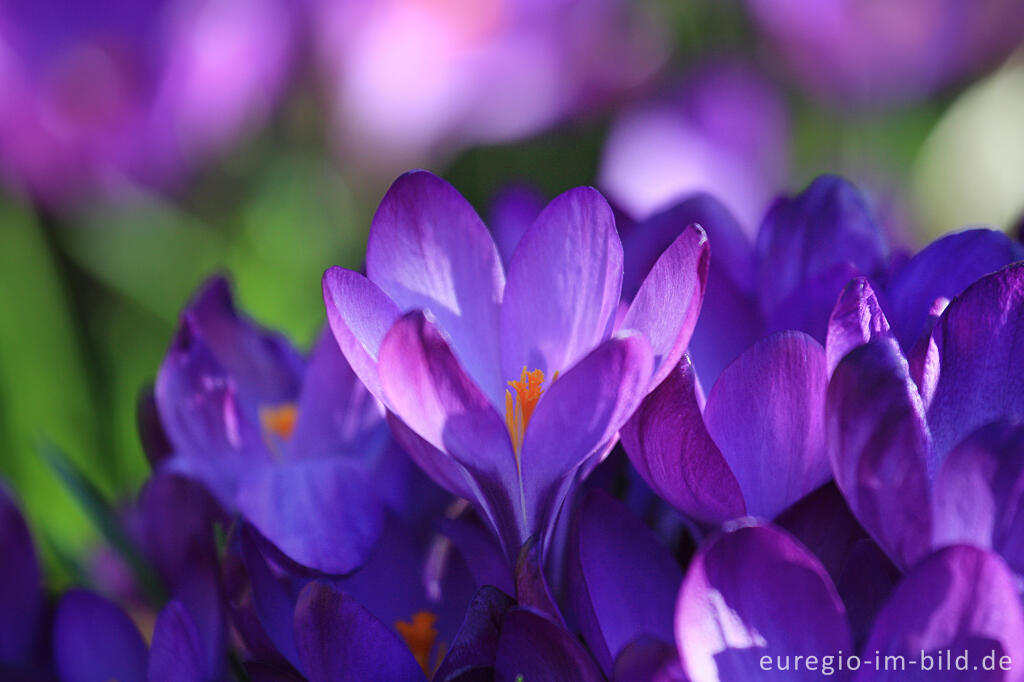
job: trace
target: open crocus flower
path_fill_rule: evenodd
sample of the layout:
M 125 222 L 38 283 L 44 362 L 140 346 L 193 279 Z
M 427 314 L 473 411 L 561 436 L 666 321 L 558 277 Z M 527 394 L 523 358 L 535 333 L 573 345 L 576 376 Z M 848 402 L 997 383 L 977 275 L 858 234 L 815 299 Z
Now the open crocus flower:
M 359 566 L 376 540 L 388 509 L 399 515 L 421 495 L 413 484 L 419 474 L 392 439 L 381 407 L 352 374 L 329 332 L 322 335 L 307 364 L 282 336 L 266 331 L 236 312 L 225 280 L 213 279 L 183 312 L 180 329 L 159 371 L 155 387 L 155 404 L 170 452 L 160 467 L 203 482 L 228 513 L 239 512 L 264 536 L 292 560 L 324 573 L 345 573 Z
M 791 536 L 772 526 L 750 523 L 720 534 L 704 542 L 691 564 L 679 592 L 675 618 L 675 634 L 683 671 L 691 682 L 756 682 L 782 679 L 798 681 L 831 678 L 861 682 L 929 677 L 926 667 L 930 660 L 934 675 L 948 679 L 1020 681 L 1024 675 L 1013 667 L 1024 653 L 1024 613 L 1011 571 L 996 553 L 961 544 L 933 553 L 913 567 L 886 600 L 863 647 L 852 639 L 844 607 L 829 576 L 815 557 Z M 948 673 L 945 655 L 967 656 L 967 671 Z M 994 655 L 995 667 L 985 669 L 984 657 Z M 998 667 L 1005 656 L 1013 663 L 1010 668 Z M 943 673 L 936 666 L 937 658 L 943 658 Z
M 624 260 L 611 209 L 596 190 L 578 187 L 554 199 L 523 234 L 505 272 L 490 233 L 464 198 L 445 181 L 423 171 L 400 176 L 383 199 L 371 226 L 366 259 L 367 275 L 335 267 L 326 272 L 323 284 L 329 321 L 341 348 L 356 374 L 395 416 L 393 427 L 412 457 L 443 487 L 476 504 L 490 523 L 511 562 L 529 537 L 538 536 L 543 548 L 562 503 L 580 471 L 613 447 L 619 429 L 646 394 L 670 372 L 686 348 L 703 299 L 708 253 L 704 232 L 696 227 L 685 230 L 665 249 L 626 311 L 619 308 Z
M 829 332 L 829 356 L 839 360 L 829 384 L 826 412 L 827 443 L 835 478 L 858 519 L 897 564 L 908 567 L 933 548 L 954 542 L 972 542 L 1000 552 L 1017 571 L 1024 571 L 1020 542 L 1024 528 L 1019 489 L 1024 476 L 1024 360 L 1024 263 L 1015 263 L 982 278 L 934 314 L 933 327 L 925 343 L 917 344 L 909 359 L 903 354 L 869 285 L 862 281 L 853 281 L 837 304 Z
M 74 199 L 86 192 L 112 190 L 127 180 L 162 185 L 172 182 L 189 166 L 232 141 L 245 126 L 267 115 L 288 74 L 294 21 L 287 3 L 280 0 L 167 0 L 141 3 L 106 0 L 88 5 L 8 2 L 0 10 L 0 89 L 6 94 L 0 104 L 0 168 L 12 183 L 51 203 Z

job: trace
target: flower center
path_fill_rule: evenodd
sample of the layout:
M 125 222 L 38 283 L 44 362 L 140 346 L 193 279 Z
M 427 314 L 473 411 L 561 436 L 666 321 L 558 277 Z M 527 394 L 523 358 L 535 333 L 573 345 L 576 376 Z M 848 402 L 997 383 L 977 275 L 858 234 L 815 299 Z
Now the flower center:
M 273 435 L 283 440 L 287 440 L 294 434 L 297 418 L 297 405 L 293 403 L 284 403 L 284 404 L 261 407 L 259 413 L 260 422 L 265 432 Z
M 543 384 L 545 376 L 542 370 L 536 370 L 528 371 L 524 365 L 520 379 L 507 382 L 512 390 L 506 389 L 506 423 L 517 458 L 517 464 L 526 428 L 535 408 L 543 393 Z M 557 370 L 552 377 L 552 383 L 558 378 Z
M 432 673 L 430 662 L 430 655 L 438 636 L 438 632 L 435 626 L 437 619 L 436 615 L 427 611 L 419 611 L 414 614 L 409 622 L 399 620 L 395 624 L 396 630 L 403 639 L 419 664 L 429 679 Z

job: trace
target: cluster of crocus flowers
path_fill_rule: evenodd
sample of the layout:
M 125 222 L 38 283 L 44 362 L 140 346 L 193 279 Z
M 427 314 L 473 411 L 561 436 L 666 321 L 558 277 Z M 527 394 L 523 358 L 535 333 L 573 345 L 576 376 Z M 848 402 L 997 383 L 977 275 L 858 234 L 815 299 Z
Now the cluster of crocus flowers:
M 0 672 L 21 679 L 222 680 L 243 672 L 252 680 L 536 680 L 745 682 L 778 679 L 896 680 L 928 666 L 956 676 L 963 659 L 976 680 L 1021 680 L 1024 668 L 1024 608 L 1018 588 L 1024 560 L 1021 484 L 1024 480 L 1024 248 L 1001 233 L 976 228 L 940 239 L 913 255 L 890 255 L 885 233 L 856 189 L 837 177 L 818 178 L 803 193 L 774 202 L 751 245 L 725 207 L 708 194 L 687 199 L 639 224 L 620 219 L 593 188 L 571 189 L 545 205 L 525 189 L 510 190 L 494 207 L 491 231 L 454 187 L 428 172 L 401 175 L 384 197 L 371 226 L 364 273 L 332 267 L 322 278 L 328 326 L 307 356 L 237 311 L 225 279 L 212 279 L 186 307 L 152 390 L 140 403 L 141 434 L 154 474 L 126 513 L 125 530 L 157 586 L 147 597 L 70 589 L 52 609 L 43 595 L 36 549 L 13 498 L 0 488 Z M 722 338 L 738 328 L 746 342 Z

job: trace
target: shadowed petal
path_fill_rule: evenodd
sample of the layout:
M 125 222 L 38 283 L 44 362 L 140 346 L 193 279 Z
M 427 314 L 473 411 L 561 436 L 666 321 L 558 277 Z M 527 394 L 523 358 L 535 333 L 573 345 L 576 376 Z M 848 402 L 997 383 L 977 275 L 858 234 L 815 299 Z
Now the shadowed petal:
M 1024 259 L 1024 249 L 1002 232 L 988 229 L 972 229 L 945 236 L 929 244 L 905 264 L 894 276 L 888 288 L 890 302 L 890 318 L 896 336 L 903 348 L 909 350 L 927 330 L 927 318 L 932 302 L 939 298 L 952 299 L 977 279 L 1014 261 Z
M 500 308 L 505 279 L 498 251 L 488 231 L 469 203 L 447 182 L 428 172 L 414 170 L 399 177 L 384 196 L 373 219 L 366 251 L 367 276 L 405 312 L 416 309 L 429 310 L 450 339 L 454 352 L 467 372 L 496 404 L 501 404 L 503 384 L 500 375 L 498 332 Z
M 587 497 L 575 521 L 573 545 L 571 551 L 569 584 L 574 608 L 584 639 L 607 675 L 611 675 L 614 662 L 629 642 L 643 635 L 652 636 L 666 643 L 673 642 L 673 601 L 682 579 L 682 572 L 672 555 L 659 539 L 622 504 L 601 490 L 594 490 Z
M 468 500 L 474 500 L 476 495 L 468 481 L 468 472 L 457 462 L 448 455 L 430 444 L 392 413 L 388 412 L 387 417 L 388 425 L 396 441 L 413 462 L 433 481 L 456 496 Z
M 503 616 L 516 602 L 496 587 L 484 586 L 476 593 L 467 610 L 465 618 L 449 650 L 434 677 L 435 682 L 454 682 L 461 680 L 486 679 L 486 675 L 493 675 L 493 671 Z
M 684 579 L 676 607 L 675 635 L 685 671 L 693 682 L 752 682 L 784 678 L 788 681 L 820 680 L 820 671 L 766 671 L 760 664 L 761 656 L 790 656 L 818 652 L 850 651 L 852 643 L 842 603 L 826 571 L 810 553 L 787 534 L 771 526 L 753 525 L 718 534 L 701 545 Z
M 352 369 L 369 391 L 380 400 L 385 401 L 377 370 L 377 361 L 380 347 L 385 335 L 400 314 L 398 306 L 375 284 L 359 273 L 333 266 L 324 273 L 322 287 L 329 325 L 340 348 Z
M 938 381 L 928 412 L 936 456 L 941 460 L 957 442 L 980 426 L 1003 417 L 1024 419 L 1024 282 L 1024 262 L 1004 268 L 977 281 L 949 304 L 932 333 L 938 350 L 940 367 Z
M 161 611 L 156 620 L 148 666 L 147 682 L 201 682 L 209 678 L 204 675 L 203 654 L 203 642 L 194 622 L 183 604 L 177 600 L 172 600 Z
M 295 611 L 295 637 L 304 674 L 310 682 L 390 682 L 398 680 L 424 680 L 423 673 L 409 649 L 397 635 L 347 595 L 318 580 L 306 586 L 299 595 Z
M 515 682 L 519 678 L 533 682 L 557 682 L 565 680 L 574 680 L 580 682 L 602 682 L 604 678 L 596 664 L 578 640 L 564 628 L 533 612 L 517 608 L 508 611 L 504 618 L 495 661 L 495 678 L 497 682 Z
M 1015 571 L 1024 574 L 1024 426 L 1004 421 L 983 427 L 963 441 L 951 452 L 941 467 L 934 484 L 934 529 L 935 547 L 958 543 L 978 545 L 1000 553 Z
M 860 277 L 849 282 L 844 288 L 832 312 L 828 325 L 827 339 L 825 344 L 828 370 L 830 377 L 839 362 L 848 352 L 878 336 L 891 336 L 889 324 L 871 286 L 865 278 Z
M 0 610 L 0 662 L 21 662 L 31 654 L 35 642 L 42 606 L 42 578 L 38 560 L 29 529 L 21 513 L 4 485 L 0 482 L 0 602 L 3 606 Z
M 919 394 L 909 377 L 907 365 L 894 338 L 878 338 L 853 350 L 838 364 L 829 386 L 826 409 L 827 444 L 836 482 L 858 520 L 898 565 L 909 566 L 926 552 L 931 534 L 931 520 L 929 481 L 930 439 Z
M 124 682 L 142 682 L 146 681 L 147 648 L 140 632 L 131 619 L 112 602 L 91 592 L 76 589 L 66 592 L 58 606 L 53 628 L 53 649 L 55 666 L 62 682 L 92 682 L 114 679 Z
M 544 210 L 523 236 L 509 266 L 508 280 L 501 312 L 501 365 L 505 379 L 518 377 L 523 367 L 542 370 L 547 377 L 556 371 L 565 372 L 610 334 L 621 292 L 623 255 L 612 212 L 604 198 L 593 188 L 572 189 L 555 198 Z
M 623 428 L 621 434 L 623 446 L 637 470 L 654 491 L 681 512 L 698 520 L 713 523 L 741 516 L 745 513 L 745 504 L 737 481 L 718 448 L 707 433 L 697 395 L 697 387 L 693 368 L 685 355 L 677 368 L 648 396 Z
M 611 677 L 614 682 L 673 682 L 669 668 L 679 665 L 678 654 L 674 645 L 652 637 L 642 636 L 626 645 L 616 659 Z M 680 682 L 684 682 L 680 676 Z
M 928 557 L 910 571 L 879 614 L 874 628 L 865 646 L 865 651 L 879 651 L 881 656 L 905 656 L 907 661 L 920 660 L 923 653 L 936 655 L 950 649 L 956 657 L 966 651 L 973 665 L 980 666 L 983 657 L 994 652 L 996 662 L 1008 655 L 1014 664 L 1024 658 L 1024 612 L 1016 589 L 1014 576 L 997 555 L 974 547 L 958 545 L 940 551 Z M 984 672 L 975 667 L 973 672 L 956 672 L 955 679 L 975 682 L 1020 679 L 1020 673 Z M 859 682 L 908 679 L 908 674 L 901 671 L 869 670 L 865 667 L 855 679 Z M 927 679 L 927 672 L 921 672 L 921 679 Z
M 648 274 L 632 302 L 619 328 L 639 331 L 649 341 L 654 358 L 654 369 L 650 387 L 657 386 L 674 367 L 687 348 L 701 309 L 709 266 L 709 252 L 707 236 L 699 226 L 689 226 L 664 252 Z
M 843 289 L 852 280 L 862 276 L 862 272 L 846 262 L 836 264 L 804 281 L 769 314 L 765 317 L 765 332 L 769 332 L 795 329 L 807 333 L 822 344 L 826 343 L 830 316 Z
M 827 380 L 824 349 L 810 337 L 800 332 L 784 332 L 766 338 L 751 347 L 723 372 L 709 394 L 704 416 L 708 431 L 735 476 L 743 495 L 748 513 L 771 518 L 797 500 L 826 482 L 831 474 L 824 448 L 823 411 Z
M 544 198 L 533 188 L 526 185 L 513 185 L 502 190 L 493 200 L 488 223 L 506 270 L 522 236 L 545 207 Z

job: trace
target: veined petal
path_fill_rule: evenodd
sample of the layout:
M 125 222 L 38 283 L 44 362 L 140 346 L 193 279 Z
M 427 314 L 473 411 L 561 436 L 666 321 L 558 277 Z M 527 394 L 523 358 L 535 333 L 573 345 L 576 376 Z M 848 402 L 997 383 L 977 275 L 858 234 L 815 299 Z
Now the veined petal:
M 367 245 L 366 264 L 368 278 L 392 299 L 403 312 L 417 309 L 428 310 L 450 339 L 453 350 L 464 368 L 496 405 L 501 404 L 504 384 L 499 373 L 499 316 L 505 277 L 498 251 L 487 229 L 469 203 L 447 182 L 428 172 L 415 170 L 399 177 L 384 196 L 374 217 Z
M 827 380 L 824 349 L 813 339 L 800 332 L 783 332 L 765 338 L 749 349 L 722 373 L 710 392 L 704 414 L 707 429 L 739 484 L 748 514 L 771 518 L 808 493 L 826 482 L 831 475 L 824 447 L 823 411 Z
M 790 657 L 812 651 L 829 652 L 850 651 L 852 644 L 844 607 L 829 576 L 815 557 L 789 535 L 769 525 L 750 525 L 716 535 L 703 543 L 692 561 L 681 588 L 676 606 L 675 635 L 684 669 L 692 682 L 753 682 L 779 679 L 780 671 L 763 669 L 760 658 Z M 785 672 L 786 681 L 820 680 L 820 671 L 805 670 Z
M 658 385 L 672 370 L 687 348 L 700 312 L 707 280 L 710 257 L 707 236 L 699 226 L 691 225 L 665 250 L 648 274 L 632 302 L 620 328 L 639 331 L 650 343 L 654 359 L 654 368 L 650 388 Z
M 833 373 L 840 360 L 854 348 L 861 345 L 878 336 L 891 336 L 889 325 L 885 315 L 871 286 L 865 278 L 860 277 L 849 282 L 842 291 L 829 319 L 827 337 L 825 345 L 829 377 Z
M 542 370 L 548 377 L 556 371 L 565 372 L 610 335 L 621 292 L 623 254 L 611 208 L 596 190 L 584 187 L 571 190 L 555 198 L 541 213 L 523 236 L 512 258 L 501 313 L 501 367 L 506 378 L 518 377 L 523 367 Z
M 655 492 L 684 514 L 701 521 L 715 523 L 744 515 L 746 510 L 740 487 L 721 453 L 707 432 L 697 394 L 697 386 L 693 367 L 685 355 L 677 368 L 649 395 L 622 429 L 621 436 L 624 448 L 639 473 Z

